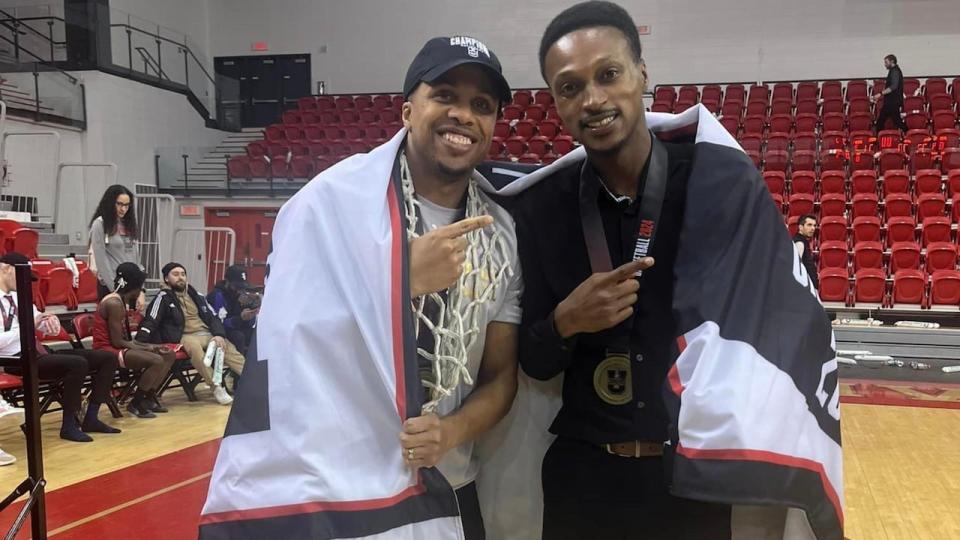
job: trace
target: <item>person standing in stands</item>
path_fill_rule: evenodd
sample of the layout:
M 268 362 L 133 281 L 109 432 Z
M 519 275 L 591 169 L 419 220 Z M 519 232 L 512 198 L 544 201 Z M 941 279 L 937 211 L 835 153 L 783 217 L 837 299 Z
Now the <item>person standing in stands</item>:
M 109 187 L 103 195 L 91 220 L 89 236 L 90 243 L 89 264 L 98 277 L 98 298 L 102 299 L 106 295 L 113 291 L 117 267 L 124 262 L 138 263 L 139 257 L 138 227 L 134 206 L 134 196 L 125 186 L 117 184 Z M 137 311 L 142 311 L 145 304 L 145 297 L 142 293 L 136 300 Z
M 203 296 L 187 283 L 187 272 L 180 263 L 170 262 L 161 269 L 167 288 L 162 289 L 148 306 L 137 336 L 138 341 L 157 344 L 180 343 L 189 355 L 193 365 L 213 391 L 214 396 L 218 403 L 225 405 L 232 403 L 233 399 L 221 384 L 214 384 L 213 369 L 204 362 L 207 347 L 212 340 L 224 351 L 224 363 L 239 376 L 242 372 L 245 358 L 227 338 L 223 325 Z
M 153 418 L 157 412 L 162 413 L 169 411 L 159 403 L 157 392 L 175 360 L 175 352 L 165 345 L 147 344 L 132 340 L 127 315 L 127 309 L 141 294 L 146 275 L 136 263 L 126 262 L 119 265 L 116 270 L 114 292 L 108 294 L 101 300 L 96 312 L 93 333 L 93 349 L 106 351 L 116 355 L 122 368 L 137 370 L 143 370 L 137 382 L 137 390 L 127 408 L 129 412 L 140 418 Z
M 225 271 L 225 279 L 217 283 L 212 291 L 208 294 L 207 299 L 215 313 L 221 320 L 225 329 L 227 339 L 231 341 L 241 353 L 245 354 L 251 339 L 260 305 L 260 295 L 256 292 L 257 288 L 252 286 L 247 282 L 245 268 L 240 265 L 232 265 Z
M 880 112 L 876 122 L 876 132 L 883 130 L 888 119 L 892 120 L 895 126 L 902 131 L 907 131 L 907 127 L 901 115 L 901 111 L 904 103 L 903 75 L 895 55 L 889 54 L 884 59 L 884 64 L 888 71 L 884 88 L 882 92 L 873 95 L 870 100 L 874 103 L 883 100 Z
M 811 243 L 817 227 L 817 221 L 815 216 L 811 214 L 807 214 L 800 217 L 798 224 L 798 232 L 793 238 L 794 245 L 808 275 L 815 288 L 819 289 L 819 282 L 816 262 L 814 258 Z
M 39 378 L 48 381 L 62 379 L 62 420 L 60 438 L 77 442 L 89 442 L 93 440 L 87 433 L 117 433 L 121 431 L 98 420 L 99 407 L 108 399 L 117 367 L 117 357 L 105 351 L 75 349 L 59 350 L 51 354 L 42 344 L 37 343 Z M 16 278 L 14 265 L 29 263 L 29 259 L 20 253 L 10 252 L 0 257 L 0 313 L 4 327 L 0 333 L 0 356 L 16 357 L 22 352 L 17 311 Z M 56 315 L 43 313 L 34 308 L 34 317 L 37 330 L 44 335 L 57 335 L 60 331 L 60 322 Z M 81 423 L 77 421 L 81 405 L 81 394 L 88 372 L 92 377 L 92 387 L 88 400 L 88 407 Z M 7 366 L 4 371 L 21 376 L 21 369 Z

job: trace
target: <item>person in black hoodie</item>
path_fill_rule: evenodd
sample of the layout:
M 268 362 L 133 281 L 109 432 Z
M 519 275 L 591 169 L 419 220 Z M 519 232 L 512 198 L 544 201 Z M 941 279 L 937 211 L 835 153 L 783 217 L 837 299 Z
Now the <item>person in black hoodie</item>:
M 247 283 L 245 268 L 240 265 L 232 265 L 225 271 L 225 279 L 217 283 L 214 288 L 206 297 L 215 314 L 222 320 L 227 339 L 232 342 L 241 353 L 245 354 L 254 330 L 257 315 L 259 311 L 260 295 L 256 292 L 257 288 Z
M 206 299 L 187 283 L 186 269 L 180 263 L 170 262 L 161 269 L 166 287 L 160 291 L 147 308 L 145 316 L 138 331 L 137 340 L 149 343 L 180 343 L 190 357 L 191 363 L 213 390 L 215 400 L 224 405 L 230 404 L 232 399 L 221 384 L 214 384 L 212 367 L 205 364 L 204 359 L 208 344 L 213 341 L 224 351 L 224 364 L 238 375 L 243 371 L 244 357 L 226 337 L 225 330 L 222 323 L 207 303 Z
M 907 127 L 901 115 L 901 111 L 904 104 L 903 75 L 895 55 L 889 54 L 884 59 L 884 64 L 888 71 L 883 92 L 873 95 L 872 100 L 875 104 L 882 99 L 882 106 L 876 122 L 876 132 L 883 130 L 888 119 L 892 121 L 896 127 L 902 131 L 907 131 Z

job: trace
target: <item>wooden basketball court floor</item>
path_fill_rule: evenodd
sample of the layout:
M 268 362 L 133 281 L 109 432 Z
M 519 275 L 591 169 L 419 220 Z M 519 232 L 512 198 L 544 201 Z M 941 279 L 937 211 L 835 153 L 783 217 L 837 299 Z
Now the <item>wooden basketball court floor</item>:
M 43 437 L 48 493 L 48 533 L 59 540 L 96 539 L 180 540 L 196 538 L 198 515 L 206 495 L 210 474 L 229 409 L 213 402 L 209 391 L 200 391 L 201 401 L 189 403 L 179 391 L 171 391 L 165 401 L 171 411 L 154 419 L 122 418 L 111 422 L 124 431 L 117 435 L 95 435 L 95 442 L 83 444 L 58 439 L 59 413 L 43 417 Z M 842 407 L 846 508 L 846 537 L 852 540 L 960 540 L 960 395 L 960 385 L 948 385 L 931 400 L 932 391 L 905 386 L 888 391 L 904 396 L 904 400 L 878 399 L 879 403 L 904 403 L 910 406 L 866 404 L 855 384 L 870 384 L 870 381 L 844 381 Z M 0 468 L 0 491 L 7 494 L 26 476 L 25 439 L 14 421 L 0 421 L 0 447 L 20 458 L 15 465 Z M 6 532 L 20 504 L 0 513 L 0 531 Z M 18 538 L 29 538 L 29 521 Z

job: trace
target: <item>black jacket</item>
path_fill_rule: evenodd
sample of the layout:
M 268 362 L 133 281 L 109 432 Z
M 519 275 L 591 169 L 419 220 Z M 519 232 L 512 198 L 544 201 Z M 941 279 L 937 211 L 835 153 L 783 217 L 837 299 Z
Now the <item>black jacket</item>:
M 185 323 L 184 312 L 176 295 L 171 289 L 162 289 L 147 307 L 145 317 L 140 326 L 137 336 L 138 341 L 150 343 L 179 343 L 182 337 Z M 197 307 L 199 316 L 212 335 L 225 337 L 224 326 L 205 300 L 193 287 L 188 285 L 187 291 Z

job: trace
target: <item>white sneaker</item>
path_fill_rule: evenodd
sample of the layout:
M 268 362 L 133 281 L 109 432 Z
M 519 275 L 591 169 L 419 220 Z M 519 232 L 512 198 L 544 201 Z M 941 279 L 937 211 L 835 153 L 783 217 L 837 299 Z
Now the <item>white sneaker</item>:
M 215 386 L 213 393 L 215 398 L 218 403 L 222 405 L 228 405 L 232 403 L 233 399 L 227 392 L 224 387 L 220 386 Z
M 2 418 L 13 415 L 22 423 L 24 420 L 24 409 L 22 408 L 12 406 L 11 404 L 7 402 L 2 398 L 0 398 L 0 418 Z
M 14 464 L 17 460 L 16 457 L 0 449 L 0 466 L 5 466 Z

